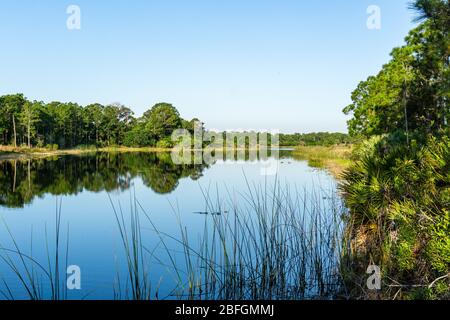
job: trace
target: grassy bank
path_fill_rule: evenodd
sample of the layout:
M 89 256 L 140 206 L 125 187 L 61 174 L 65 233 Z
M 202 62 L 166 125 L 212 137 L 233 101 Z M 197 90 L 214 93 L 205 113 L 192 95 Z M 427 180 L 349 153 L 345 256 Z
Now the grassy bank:
M 298 146 L 293 153 L 295 159 L 303 160 L 307 160 L 309 165 L 313 167 L 328 169 L 335 177 L 339 178 L 345 169 L 349 167 L 351 163 L 351 158 L 353 146 L 351 145 L 337 145 L 329 147 L 319 146 Z

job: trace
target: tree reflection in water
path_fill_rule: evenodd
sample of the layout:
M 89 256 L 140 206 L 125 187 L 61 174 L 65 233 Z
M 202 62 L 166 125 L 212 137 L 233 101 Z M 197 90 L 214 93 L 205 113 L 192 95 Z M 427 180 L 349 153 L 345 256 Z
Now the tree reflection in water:
M 85 190 L 92 192 L 123 190 L 130 188 L 133 178 L 141 178 L 144 184 L 158 194 L 166 194 L 174 191 L 177 187 L 180 179 L 189 177 L 193 180 L 199 179 L 207 166 L 203 164 L 181 165 L 176 165 L 172 162 L 170 153 L 96 153 L 88 155 L 55 157 L 51 158 L 27 160 L 6 160 L 0 162 L 0 206 L 12 208 L 20 208 L 32 202 L 34 198 L 47 194 L 58 195 L 75 195 Z

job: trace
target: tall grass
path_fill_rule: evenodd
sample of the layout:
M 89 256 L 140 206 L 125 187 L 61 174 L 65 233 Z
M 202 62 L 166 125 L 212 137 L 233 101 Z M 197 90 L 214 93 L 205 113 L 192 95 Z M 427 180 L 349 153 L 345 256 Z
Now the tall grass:
M 183 223 L 178 210 L 174 208 L 179 228 L 179 236 L 170 235 L 160 231 L 153 222 L 150 214 L 134 199 L 133 212 L 130 230 L 134 230 L 135 236 L 121 232 L 129 268 L 129 282 L 133 298 L 144 298 L 135 294 L 144 291 L 149 299 L 149 279 L 144 271 L 144 252 L 148 253 L 148 264 L 151 269 L 151 261 L 167 266 L 175 278 L 174 288 L 166 298 L 191 299 L 209 299 L 242 300 L 281 299 L 286 300 L 335 298 L 344 292 L 339 265 L 342 245 L 342 215 L 346 212 L 337 194 L 327 194 L 323 189 L 315 192 L 305 190 L 301 191 L 281 186 L 278 182 L 273 185 L 250 185 L 247 181 L 247 192 L 243 193 L 228 192 L 223 198 L 218 191 L 202 190 L 206 205 L 206 212 L 203 232 L 199 235 L 193 235 Z M 161 257 L 143 243 L 139 227 L 139 211 L 152 227 L 164 249 L 166 257 Z M 115 209 L 119 229 L 124 231 L 126 222 L 121 214 Z M 142 267 L 139 275 L 138 266 Z
M 335 177 L 340 178 L 343 172 L 351 165 L 352 161 L 351 157 L 353 146 L 351 145 L 336 145 L 331 147 L 321 146 L 298 146 L 293 153 L 294 159 L 303 160 L 307 160 L 309 165 L 316 168 L 325 168 L 335 176 Z
M 339 197 L 333 192 L 322 190 L 298 190 L 278 183 L 258 185 L 247 182 L 247 190 L 243 194 L 227 190 L 224 195 L 217 190 L 201 189 L 205 202 L 204 226 L 202 231 L 194 234 L 184 223 L 179 208 L 173 208 L 179 230 L 178 235 L 165 233 L 153 222 L 152 214 L 146 211 L 134 195 L 130 195 L 130 215 L 125 214 L 120 203 L 116 204 L 110 199 L 122 243 L 126 268 L 125 278 L 119 272 L 113 287 L 114 299 L 147 300 L 151 299 L 230 300 L 268 300 L 331 299 L 345 294 L 340 267 L 343 227 L 341 218 L 346 212 Z M 9 268 L 20 288 L 13 287 L 4 279 L 0 294 L 6 299 L 10 299 L 25 298 L 36 300 L 49 299 L 54 300 L 67 299 L 66 274 L 60 270 L 64 263 L 63 245 L 61 239 L 61 202 L 56 209 L 54 243 L 49 243 L 49 235 L 45 227 L 45 244 L 48 261 L 42 262 L 33 257 L 33 235 L 29 253 L 21 249 L 9 228 L 5 225 L 13 245 L 12 250 L 0 245 L 0 258 Z M 164 284 L 164 290 L 160 290 L 160 281 L 153 282 L 156 276 L 153 271 L 154 266 L 163 266 L 174 280 Z M 65 266 L 67 270 L 69 240 L 67 230 L 67 241 L 65 249 Z M 148 229 L 157 240 L 146 242 Z
M 136 201 L 130 201 L 131 214 L 130 215 L 130 227 L 125 221 L 124 213 L 120 204 L 116 207 L 108 194 L 110 202 L 112 206 L 119 230 L 120 236 L 124 250 L 127 267 L 127 278 L 123 284 L 119 275 L 114 286 L 114 295 L 115 299 L 122 299 L 129 298 L 133 300 L 146 300 L 150 299 L 151 293 L 151 284 L 149 280 L 144 254 L 144 246 L 142 241 L 140 217 Z
M 29 253 L 22 249 L 7 224 L 3 221 L 5 229 L 10 237 L 12 247 L 8 248 L 0 244 L 0 259 L 8 268 L 11 275 L 17 279 L 15 288 L 12 288 L 5 277 L 1 280 L 3 289 L 0 289 L 0 294 L 4 299 L 11 300 L 19 299 L 40 300 L 67 300 L 66 271 L 68 264 L 69 244 L 69 228 L 67 228 L 67 236 L 65 250 L 64 254 L 61 239 L 61 201 L 57 202 L 55 215 L 54 238 L 54 246 L 52 249 L 49 243 L 49 237 L 47 226 L 45 226 L 45 238 L 46 262 L 40 261 L 33 256 L 33 230 L 31 234 L 30 247 Z M 61 272 L 61 267 L 65 265 L 65 267 Z

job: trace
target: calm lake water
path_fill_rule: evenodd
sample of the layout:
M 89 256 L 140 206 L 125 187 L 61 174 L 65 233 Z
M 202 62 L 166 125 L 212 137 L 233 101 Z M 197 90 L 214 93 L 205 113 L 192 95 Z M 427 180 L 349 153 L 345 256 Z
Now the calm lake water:
M 174 239 L 182 239 L 183 231 L 188 237 L 191 248 L 201 248 L 206 226 L 231 214 L 236 206 L 248 206 L 244 198 L 252 190 L 271 190 L 275 184 L 323 203 L 323 210 L 331 212 L 326 200 L 336 195 L 336 182 L 328 173 L 308 167 L 307 162 L 294 159 L 289 150 L 282 150 L 280 158 L 276 159 L 277 175 L 261 175 L 262 161 L 223 161 L 210 165 L 174 165 L 169 154 L 161 153 L 100 154 L 77 156 L 67 156 L 27 161 L 0 161 L 0 254 L 0 288 L 4 299 L 13 297 L 17 299 L 29 297 L 17 274 L 11 270 L 11 264 L 16 265 L 20 274 L 28 281 L 27 272 L 38 282 L 42 297 L 47 298 L 50 291 L 50 282 L 41 269 L 51 270 L 55 273 L 56 219 L 59 206 L 61 215 L 60 242 L 60 263 L 61 283 L 65 283 L 66 264 L 79 266 L 81 271 L 81 290 L 71 290 L 66 294 L 68 299 L 109 299 L 130 297 L 127 260 L 116 216 L 123 217 L 123 225 L 130 229 L 132 208 L 139 207 L 141 237 L 146 250 L 142 254 L 148 281 L 152 287 L 152 297 L 157 293 L 159 299 L 176 299 L 178 277 L 171 264 L 175 264 L 181 271 L 186 268 L 182 245 Z M 325 258 L 331 265 L 335 257 L 330 254 Z M 20 248 L 26 267 L 17 252 Z M 68 253 L 66 262 L 66 244 L 68 238 Z M 167 251 L 173 253 L 173 260 L 168 256 Z M 144 209 L 151 222 L 144 215 Z

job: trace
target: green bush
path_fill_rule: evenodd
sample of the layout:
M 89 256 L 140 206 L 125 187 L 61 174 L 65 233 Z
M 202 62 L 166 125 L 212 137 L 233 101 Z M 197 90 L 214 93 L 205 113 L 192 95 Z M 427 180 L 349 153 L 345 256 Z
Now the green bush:
M 173 147 L 173 143 L 171 139 L 172 138 L 165 138 L 157 142 L 156 146 L 159 148 L 171 148 Z
M 430 240 L 427 246 L 427 255 L 433 269 L 439 272 L 444 273 L 449 271 L 450 261 L 450 215 L 449 211 L 445 211 L 440 215 L 435 217 L 433 222 L 430 228 Z
M 47 146 L 46 144 L 46 149 L 50 150 L 51 151 L 55 151 L 59 149 L 59 146 L 56 144 L 48 144 Z
M 42 139 L 38 139 L 37 144 L 36 142 L 36 147 L 39 148 L 44 148 L 45 146 L 44 141 Z
M 126 133 L 124 139 L 123 144 L 128 147 L 141 147 L 153 145 L 155 144 L 155 141 L 151 134 L 147 131 L 143 125 L 136 125 L 132 130 Z
M 416 264 L 415 249 L 417 244 L 418 236 L 416 232 L 411 224 L 403 224 L 399 229 L 399 238 L 397 242 L 393 247 L 394 262 L 399 271 L 412 271 L 416 268 Z
M 367 237 L 374 243 L 366 246 L 374 249 L 367 253 L 367 257 L 377 260 L 388 270 L 388 277 L 399 283 L 421 284 L 425 286 L 435 279 L 450 272 L 450 139 L 447 135 L 439 138 L 430 137 L 425 141 L 416 139 L 408 146 L 401 135 L 394 134 L 381 137 L 375 137 L 356 147 L 353 155 L 354 163 L 344 174 L 341 188 L 355 228 L 375 225 L 372 236 Z M 441 290 L 432 290 L 432 294 L 437 295 L 442 294 Z

